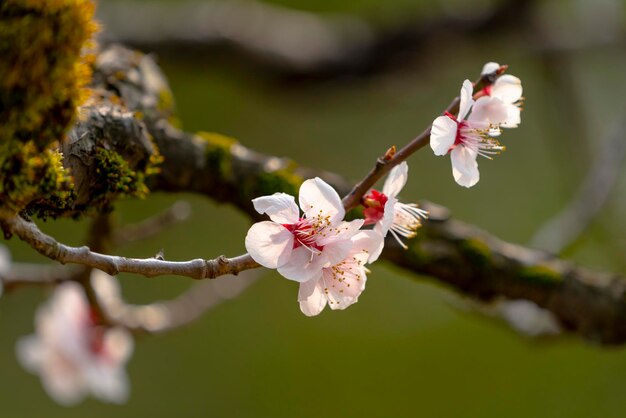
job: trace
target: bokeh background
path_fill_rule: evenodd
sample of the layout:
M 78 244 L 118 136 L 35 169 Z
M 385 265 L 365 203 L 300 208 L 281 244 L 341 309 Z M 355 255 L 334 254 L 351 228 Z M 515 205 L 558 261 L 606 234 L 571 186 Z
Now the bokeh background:
M 237 138 L 246 146 L 356 179 L 365 173 L 379 154 L 391 144 L 403 145 L 433 120 L 457 93 L 464 78 L 474 79 L 487 60 L 510 64 L 510 73 L 522 78 L 526 98 L 521 127 L 502 135 L 507 151 L 492 161 L 480 160 L 481 182 L 469 191 L 454 184 L 448 158 L 435 158 L 427 148 L 410 158 L 410 180 L 402 195 L 406 202 L 425 198 L 450 207 L 454 216 L 481 226 L 505 240 L 527 244 L 546 221 L 560 211 L 577 190 L 599 148 L 618 130 L 626 114 L 625 2 L 613 0 L 542 0 L 523 2 L 443 0 L 276 0 L 263 3 L 309 12 L 314 16 L 365 25 L 371 36 L 388 36 L 383 52 L 365 65 L 316 69 L 298 68 L 234 42 L 188 42 L 132 38 L 121 23 L 160 28 L 165 23 L 144 21 L 145 15 L 114 19 L 130 2 L 102 1 L 100 15 L 108 39 L 119 38 L 155 54 L 173 89 L 183 129 L 219 132 Z M 44 394 L 38 378 L 22 370 L 15 359 L 14 345 L 17 338 L 32 332 L 34 311 L 50 292 L 42 289 L 27 289 L 4 296 L 0 302 L 0 417 L 354 417 L 622 417 L 626 408 L 626 353 L 623 349 L 594 346 L 571 337 L 531 341 L 497 321 L 463 308 L 464 301 L 428 278 L 413 276 L 382 262 L 375 265 L 360 302 L 344 312 L 326 312 L 312 319 L 301 314 L 296 301 L 297 285 L 270 271 L 262 271 L 257 281 L 240 296 L 216 307 L 193 325 L 162 336 L 139 339 L 128 369 L 132 386 L 131 400 L 124 406 L 106 405 L 90 399 L 71 409 L 58 406 Z M 138 221 L 182 198 L 192 203 L 192 218 L 150 240 L 119 249 L 120 254 L 147 258 L 163 248 L 169 260 L 241 254 L 249 220 L 231 208 L 198 196 L 154 194 L 145 200 L 117 203 L 120 223 Z M 564 255 L 589 267 L 626 272 L 626 169 L 622 169 L 610 200 L 582 238 Z M 174 297 L 191 285 L 188 279 L 173 277 L 154 278 L 120 275 L 125 297 L 135 304 Z M 86 222 L 49 221 L 42 228 L 68 244 L 81 244 Z M 9 244 L 16 261 L 44 261 L 14 239 Z M 502 24 L 480 25 L 485 16 L 508 7 Z M 145 0 L 136 4 L 180 9 L 189 4 L 175 1 L 155 3 Z

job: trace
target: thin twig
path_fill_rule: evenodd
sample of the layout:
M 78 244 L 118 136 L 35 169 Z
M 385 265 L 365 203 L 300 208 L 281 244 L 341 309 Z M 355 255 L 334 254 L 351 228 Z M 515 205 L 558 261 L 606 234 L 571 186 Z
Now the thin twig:
M 111 239 L 113 228 L 113 219 L 110 212 L 101 212 L 96 215 L 91 224 L 86 241 L 89 248 L 93 251 L 103 253 L 108 251 L 111 246 Z M 81 271 L 76 280 L 82 287 L 91 310 L 101 325 L 111 325 L 112 322 L 107 311 L 103 306 L 99 297 L 91 281 L 91 275 L 93 267 L 89 266 Z
M 77 265 L 65 266 L 54 264 L 16 263 L 11 263 L 6 272 L 0 272 L 0 280 L 5 292 L 10 292 L 16 289 L 24 287 L 43 287 L 55 285 L 65 281 L 75 280 L 86 267 Z
M 219 281 L 203 281 L 194 285 L 181 295 L 171 300 L 155 302 L 145 305 L 130 305 L 122 302 L 115 306 L 109 308 L 116 324 L 124 327 L 137 334 L 159 334 L 171 331 L 188 325 L 203 316 L 206 312 L 222 303 L 239 295 L 258 279 L 260 271 L 246 271 L 231 280 Z
M 78 247 L 71 247 L 58 242 L 52 237 L 44 233 L 32 222 L 26 221 L 18 215 L 12 218 L 0 220 L 4 230 L 17 236 L 42 255 L 62 263 L 72 263 L 85 265 L 99 269 L 111 275 L 116 275 L 121 272 L 135 273 L 150 277 L 169 274 L 189 277 L 195 279 L 211 279 L 227 274 L 237 274 L 244 270 L 261 267 L 247 254 L 231 258 L 221 256 L 213 260 L 197 259 L 179 262 L 161 260 L 156 258 L 144 259 L 138 259 L 107 255 L 91 251 L 88 246 Z
M 362 197 L 371 187 L 394 167 L 407 159 L 415 152 L 429 143 L 431 129 L 432 125 L 429 125 L 426 129 L 402 148 L 389 158 L 383 156 L 377 159 L 377 162 L 364 179 L 357 183 L 347 195 L 343 199 L 343 204 L 346 211 L 356 208 L 360 203 Z M 477 91 L 494 82 L 497 76 L 506 71 L 507 66 L 501 66 L 498 70 L 481 76 L 474 84 Z M 443 113 L 447 112 L 455 114 L 458 110 L 460 98 L 456 97 L 450 104 Z
M 76 263 L 99 269 L 113 275 L 123 272 L 137 273 L 149 277 L 171 274 L 190 277 L 196 279 L 214 278 L 226 274 L 236 274 L 244 270 L 260 267 L 248 253 L 243 255 L 229 259 L 222 256 L 214 260 L 199 259 L 180 262 L 171 262 L 156 258 L 146 259 L 137 259 L 106 255 L 92 250 L 88 246 L 78 247 L 71 247 L 63 244 L 39 230 L 35 223 L 26 221 L 18 215 L 10 219 L 2 220 L 5 230 L 16 235 L 37 251 L 45 256 L 63 263 Z M 393 167 L 406 159 L 413 153 L 428 143 L 430 132 L 430 126 L 389 159 L 379 159 L 369 174 L 344 197 L 343 204 L 347 211 L 357 207 L 363 195 L 384 175 Z M 92 247 L 103 250 L 108 246 L 109 233 L 100 229 L 111 229 L 110 221 L 108 217 L 95 220 Z M 490 74 L 482 75 L 475 83 L 477 90 L 487 85 L 493 83 L 496 77 L 506 70 L 506 65 Z M 159 220 L 148 221 L 139 227 L 139 232 L 153 233 Z M 445 111 L 449 112 L 457 112 L 460 98 L 456 97 Z M 97 305 L 95 294 L 88 289 L 89 285 L 85 284 L 85 290 L 90 301 Z

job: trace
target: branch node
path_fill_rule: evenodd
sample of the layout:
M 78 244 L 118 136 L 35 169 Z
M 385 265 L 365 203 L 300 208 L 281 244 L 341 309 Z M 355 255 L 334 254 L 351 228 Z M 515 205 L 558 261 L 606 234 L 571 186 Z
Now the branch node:
M 388 161 L 390 161 L 386 159 L 387 156 L 387 152 L 386 154 L 378 158 L 376 162 L 377 168 L 381 168 L 388 164 Z
M 213 263 L 215 263 L 211 260 L 203 260 L 202 272 L 201 274 L 203 279 L 212 279 L 215 277 Z
M 393 159 L 396 153 L 397 149 L 395 145 L 392 145 L 385 153 L 383 157 L 383 158 L 385 161 L 389 161 Z
M 110 272 L 107 272 L 111 275 L 114 276 L 119 274 L 120 272 L 119 263 L 118 263 L 116 258 L 113 257 L 110 261 Z

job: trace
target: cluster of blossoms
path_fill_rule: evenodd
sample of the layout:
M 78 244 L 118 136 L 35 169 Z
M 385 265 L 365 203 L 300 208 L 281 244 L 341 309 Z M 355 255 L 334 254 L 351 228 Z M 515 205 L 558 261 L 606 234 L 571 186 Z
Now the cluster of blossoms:
M 260 197 L 252 201 L 255 209 L 261 214 L 269 215 L 270 221 L 257 222 L 249 229 L 245 242 L 246 249 L 255 261 L 267 268 L 275 269 L 286 278 L 300 283 L 298 298 L 301 310 L 307 317 L 319 314 L 327 304 L 334 310 L 343 309 L 357 302 L 365 287 L 367 270 L 366 265 L 374 262 L 382 251 L 385 237 L 389 231 L 404 246 L 398 236 L 413 237 L 417 228 L 421 225 L 420 218 L 425 218 L 427 213 L 413 204 L 401 204 L 396 197 L 406 182 L 408 175 L 408 165 L 403 162 L 390 172 L 382 192 L 373 189 L 363 200 L 365 219 L 344 221 L 345 212 L 341 199 L 335 190 L 320 178 L 306 180 L 301 186 L 299 192 L 299 209 L 294 197 L 283 193 Z M 361 229 L 369 225 L 373 228 Z
M 364 219 L 345 221 L 345 210 L 338 193 L 319 177 L 304 181 L 299 190 L 299 206 L 294 197 L 281 192 L 251 200 L 257 213 L 268 215 L 271 220 L 255 223 L 248 231 L 244 244 L 251 257 L 262 266 L 276 270 L 286 278 L 300 283 L 298 298 L 301 311 L 308 316 L 318 315 L 328 304 L 332 310 L 343 309 L 357 302 L 366 285 L 368 270 L 366 266 L 377 260 L 383 249 L 385 237 L 389 234 L 404 248 L 408 248 L 402 240 L 415 237 L 422 220 L 429 214 L 414 204 L 401 203 L 397 197 L 408 180 L 408 165 L 404 161 L 391 170 L 381 191 L 372 189 L 361 198 Z M 129 384 L 124 368 L 133 350 L 133 339 L 126 329 L 103 325 L 87 301 L 83 288 L 76 282 L 64 282 L 56 288 L 50 300 L 38 310 L 35 321 L 36 334 L 21 339 L 17 345 L 17 355 L 24 367 L 40 375 L 44 388 L 53 399 L 62 404 L 74 404 L 89 394 L 107 402 L 122 403 L 128 398 Z M 433 121 L 429 143 L 436 156 L 450 154 L 454 178 L 461 186 L 470 187 L 479 182 L 478 155 L 488 158 L 504 149 L 495 138 L 499 136 L 502 128 L 514 128 L 519 125 L 522 97 L 521 81 L 512 75 L 499 75 L 494 83 L 475 92 L 471 81 L 465 80 L 461 89 L 459 111 L 456 116 L 447 112 Z M 92 286 L 106 311 L 114 311 L 121 299 L 117 282 L 110 276 L 95 269 L 91 278 Z M 0 246 L 0 278 L 9 272 L 10 259 L 6 250 Z M 482 74 L 500 73 L 500 64 L 491 62 L 484 66 Z
M 35 320 L 35 334 L 23 338 L 17 342 L 17 356 L 24 367 L 40 376 L 44 388 L 51 398 L 63 405 L 71 405 L 81 401 L 88 393 L 105 402 L 122 403 L 127 400 L 129 391 L 128 379 L 124 367 L 133 351 L 133 340 L 127 330 L 118 327 L 107 328 L 99 323 L 85 296 L 84 291 L 77 282 L 65 282 L 58 286 L 47 303 L 38 309 Z M 91 278 L 93 286 L 101 300 L 106 304 L 108 298 L 118 292 L 117 283 L 111 276 L 99 271 L 94 271 Z
M 450 153 L 454 179 L 460 186 L 471 187 L 477 183 L 480 177 L 478 169 L 477 159 L 478 155 L 491 159 L 492 155 L 497 154 L 505 149 L 495 138 L 499 136 L 502 128 L 515 128 L 519 125 L 522 99 L 522 87 L 520 79 L 511 75 L 500 75 L 494 83 L 474 93 L 472 83 L 468 80 L 464 81 L 460 95 L 459 114 L 455 116 L 447 112 L 433 121 L 430 139 L 430 145 L 436 156 L 442 156 Z M 482 74 L 489 74 L 497 71 L 500 67 L 499 63 L 489 62 L 483 67 Z

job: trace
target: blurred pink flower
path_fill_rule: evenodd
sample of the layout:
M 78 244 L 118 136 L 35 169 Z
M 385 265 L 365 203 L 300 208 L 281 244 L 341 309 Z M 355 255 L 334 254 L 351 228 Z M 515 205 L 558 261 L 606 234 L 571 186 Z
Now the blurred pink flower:
M 103 401 L 121 403 L 127 401 L 129 390 L 129 383 L 124 367 L 133 350 L 133 340 L 128 332 L 121 328 L 106 328 L 98 324 L 88 304 L 81 286 L 74 282 L 65 282 L 57 287 L 48 302 L 38 309 L 35 320 L 35 334 L 20 339 L 17 344 L 17 357 L 25 368 L 34 373 L 39 374 L 44 388 L 50 397 L 60 404 L 67 405 L 75 404 L 89 394 Z M 106 275 L 113 283 L 108 287 L 117 285 L 114 279 Z

